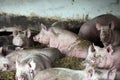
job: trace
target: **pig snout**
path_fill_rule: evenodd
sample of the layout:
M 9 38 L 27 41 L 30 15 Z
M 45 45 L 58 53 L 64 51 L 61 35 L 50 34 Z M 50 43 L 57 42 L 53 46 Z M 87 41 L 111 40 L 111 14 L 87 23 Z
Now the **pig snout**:
M 105 34 L 101 34 L 100 37 L 101 41 L 106 42 L 108 39 L 107 35 Z

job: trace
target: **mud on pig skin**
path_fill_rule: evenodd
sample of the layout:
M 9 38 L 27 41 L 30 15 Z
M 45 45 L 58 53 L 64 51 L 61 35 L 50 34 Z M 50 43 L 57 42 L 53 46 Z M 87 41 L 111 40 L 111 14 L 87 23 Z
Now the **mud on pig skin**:
M 97 46 L 100 42 L 100 46 L 102 46 L 101 42 L 100 41 L 100 35 L 99 37 L 100 33 L 96 28 L 96 23 L 98 23 L 102 25 L 103 26 L 105 26 L 109 24 L 109 22 L 110 24 L 112 20 L 113 21 L 115 25 L 115 29 L 116 29 L 120 30 L 120 26 L 119 28 L 120 24 L 120 19 L 119 19 L 115 16 L 111 14 L 105 14 L 98 16 L 94 18 L 91 20 L 90 20 L 82 25 L 79 31 L 79 34 L 77 34 L 81 36 L 85 39 L 90 40 L 90 41 L 95 43 Z
M 62 53 L 68 56 L 73 56 L 77 57 L 84 58 L 87 56 L 87 51 L 88 47 L 91 43 L 88 41 L 81 38 L 76 34 L 66 30 L 60 28 L 54 27 L 50 27 L 48 30 L 47 27 L 45 25 L 41 24 L 42 29 L 41 30 L 39 34 L 34 37 L 33 36 L 34 41 L 36 41 L 40 43 L 44 44 L 50 47 L 58 48 Z

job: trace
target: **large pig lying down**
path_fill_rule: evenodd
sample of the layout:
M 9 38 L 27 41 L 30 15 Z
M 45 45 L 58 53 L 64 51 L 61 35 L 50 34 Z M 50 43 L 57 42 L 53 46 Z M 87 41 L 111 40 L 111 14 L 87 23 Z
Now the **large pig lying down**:
M 85 70 L 75 70 L 64 68 L 51 68 L 41 71 L 37 74 L 33 80 L 107 80 L 108 70 L 103 70 L 99 69 L 95 70 L 94 68 L 89 66 L 88 68 L 87 66 Z M 110 80 L 114 80 L 115 79 L 116 71 L 117 70 L 112 70 L 112 72 L 110 76 Z
M 1 56 L 2 58 L 0 58 L 0 65 L 5 65 L 3 64 L 8 65 L 7 71 L 8 70 L 16 70 L 15 65 L 16 60 L 20 61 L 18 60 L 23 60 L 24 58 L 30 54 L 33 54 L 43 56 L 44 58 L 49 60 L 49 64 L 50 64 L 57 59 L 61 57 L 61 54 L 59 50 L 55 48 L 44 48 L 42 49 L 28 49 L 16 51 L 14 51 L 10 53 L 6 56 L 5 57 Z M 1 69 L 5 68 L 3 67 L 5 66 L 1 67 Z M 3 57 L 4 61 L 2 61 L 2 59 Z M 31 56 L 32 58 L 32 55 Z M 18 57 L 19 56 L 21 57 Z
M 13 59 L 13 61 L 16 60 L 16 76 L 17 80 L 33 80 L 33 78 L 37 73 L 38 71 L 48 68 L 52 67 L 51 66 L 52 62 L 61 57 L 61 54 L 59 50 L 55 48 L 46 48 L 44 49 L 37 49 L 25 50 L 17 51 L 15 56 L 13 55 L 16 53 L 13 53 L 9 56 L 8 54 L 7 58 L 12 61 Z M 15 59 L 11 56 L 13 56 L 17 58 L 18 59 Z
M 50 47 L 58 48 L 62 53 L 68 56 L 73 56 L 83 58 L 85 58 L 87 55 L 88 46 L 90 45 L 90 42 L 82 39 L 83 38 L 81 38 L 76 34 L 66 30 L 60 28 L 54 27 L 50 27 L 48 30 L 47 27 L 42 24 L 41 25 L 42 28 L 39 34 L 34 37 L 33 36 L 34 41 L 36 41 L 40 43 L 44 44 Z

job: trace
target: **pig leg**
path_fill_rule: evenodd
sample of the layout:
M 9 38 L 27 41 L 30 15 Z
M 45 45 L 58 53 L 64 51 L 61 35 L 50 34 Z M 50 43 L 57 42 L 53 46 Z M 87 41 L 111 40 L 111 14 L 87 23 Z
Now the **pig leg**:
M 116 71 L 116 67 L 113 65 L 110 69 L 107 76 L 107 80 L 112 80 L 113 78 L 114 76 L 115 78 L 116 73 L 115 75 Z

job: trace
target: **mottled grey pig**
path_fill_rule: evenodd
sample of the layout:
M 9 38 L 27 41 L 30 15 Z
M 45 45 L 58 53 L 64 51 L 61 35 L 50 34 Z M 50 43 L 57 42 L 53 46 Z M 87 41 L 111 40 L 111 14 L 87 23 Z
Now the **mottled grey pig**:
M 62 56 L 59 50 L 55 48 L 45 48 L 41 49 L 30 49 L 20 50 L 14 51 L 10 53 L 6 56 L 6 60 L 7 59 L 12 63 L 14 63 L 14 65 L 12 65 L 13 66 L 15 67 L 11 69 L 11 68 L 8 68 L 9 71 L 9 69 L 12 70 L 16 70 L 15 65 L 16 60 L 18 60 L 18 61 L 22 59 L 23 59 L 30 54 L 32 54 L 39 55 L 44 57 L 44 55 L 46 59 L 46 56 L 48 60 L 49 58 L 49 64 L 50 64 L 55 61 L 55 60 L 60 58 Z M 11 64 L 10 66 L 8 67 L 11 67 Z M 18 57 L 19 56 L 21 57 Z
M 78 35 L 83 37 L 85 39 L 90 40 L 90 41 L 95 43 L 95 44 L 99 45 L 100 42 L 101 44 L 100 39 L 100 35 L 99 37 L 100 33 L 96 28 L 96 23 L 98 23 L 102 25 L 103 26 L 105 26 L 109 24 L 109 22 L 110 24 L 112 20 L 113 21 L 115 25 L 115 29 L 116 29 L 120 30 L 120 19 L 119 19 L 115 16 L 111 14 L 105 14 L 98 16 L 94 18 L 91 20 L 90 20 L 82 25 L 79 31 L 79 34 Z
M 37 51 L 33 50 L 29 51 L 30 52 L 25 58 L 25 56 L 21 58 L 20 59 L 19 57 L 22 57 L 20 56 L 22 55 L 18 56 L 17 62 L 16 60 L 16 76 L 17 80 L 33 80 L 34 76 L 40 71 L 44 69 L 52 67 L 51 66 L 52 62 L 59 58 L 60 58 L 61 53 L 59 52 L 60 51 L 54 48 L 45 48 L 47 49 L 39 50 L 35 50 Z
M 72 32 L 59 28 L 55 27 L 50 27 L 48 30 L 42 23 L 41 26 L 42 28 L 39 34 L 34 37 L 33 36 L 34 41 L 36 41 L 40 43 L 44 44 L 50 47 L 58 48 L 61 52 L 67 56 L 73 56 L 77 57 L 84 58 L 87 56 L 87 51 L 90 44 L 90 42 L 79 37 L 79 36 Z

